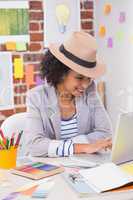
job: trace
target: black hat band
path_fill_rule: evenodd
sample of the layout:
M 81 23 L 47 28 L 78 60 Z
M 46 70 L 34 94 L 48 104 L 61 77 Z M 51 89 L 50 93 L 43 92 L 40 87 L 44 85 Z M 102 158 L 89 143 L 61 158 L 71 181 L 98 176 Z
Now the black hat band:
M 87 68 L 94 68 L 96 66 L 96 62 L 89 62 L 79 58 L 71 53 L 65 49 L 64 45 L 62 44 L 59 49 L 60 51 L 61 52 L 69 59 L 76 63 L 77 64 L 83 66 Z

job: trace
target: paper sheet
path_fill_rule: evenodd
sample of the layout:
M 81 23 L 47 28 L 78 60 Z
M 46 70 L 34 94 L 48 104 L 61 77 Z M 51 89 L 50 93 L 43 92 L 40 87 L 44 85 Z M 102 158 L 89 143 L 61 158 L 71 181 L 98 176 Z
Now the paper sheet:
M 104 25 L 101 25 L 99 28 L 99 35 L 100 37 L 104 37 L 106 33 L 106 29 Z
M 84 177 L 86 181 L 93 190 L 99 193 L 103 191 L 105 191 L 122 186 L 127 183 L 131 182 L 131 177 L 129 176 L 121 170 L 121 168 L 113 163 L 106 163 L 97 167 L 85 170 L 80 170 L 79 173 Z
M 6 49 L 7 51 L 11 51 L 16 50 L 16 42 L 7 42 L 5 43 Z
M 133 163 L 129 163 L 131 164 L 125 164 L 121 166 L 122 171 L 123 170 L 130 175 L 133 175 Z
M 12 72 L 13 74 L 12 70 L 13 66 L 12 68 L 12 57 L 10 52 L 1 52 L 0 55 L 0 110 L 11 109 L 14 107 L 13 89 L 13 79 Z
M 22 58 L 15 58 L 14 61 L 14 77 L 17 78 L 23 78 L 24 74 L 23 63 Z
M 26 51 L 27 49 L 26 43 L 24 42 L 16 42 L 16 51 Z
M 30 64 L 28 65 L 26 65 L 25 70 L 25 79 L 27 87 L 28 87 L 33 84 L 34 84 L 34 66 Z
M 105 15 L 109 15 L 110 14 L 112 9 L 112 5 L 110 4 L 105 4 L 104 7 L 104 13 Z
M 109 37 L 107 40 L 107 47 L 109 48 L 113 48 L 113 41 L 112 37 Z

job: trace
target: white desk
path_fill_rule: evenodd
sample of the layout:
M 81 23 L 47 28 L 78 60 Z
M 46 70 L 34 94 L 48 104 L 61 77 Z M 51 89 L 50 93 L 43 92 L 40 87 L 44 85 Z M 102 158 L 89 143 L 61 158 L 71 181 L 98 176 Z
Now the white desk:
M 53 179 L 55 183 L 55 184 L 48 196 L 47 199 L 48 200 L 76 200 L 80 199 L 70 186 L 65 181 L 61 176 L 62 175 L 56 175 L 52 177 L 54 178 Z M 6 171 L 7 177 L 9 181 L 9 183 L 7 187 L 2 187 L 2 189 L 0 185 L 0 200 L 2 200 L 8 193 L 12 192 L 16 189 L 22 186 L 28 184 L 26 183 L 31 182 L 31 180 L 23 177 L 11 174 L 10 173 Z M 126 191 L 128 192 L 123 192 L 107 194 L 103 194 L 97 195 L 92 197 L 92 196 L 85 198 L 82 199 L 87 200 L 112 200 L 113 198 L 121 200 L 129 200 L 133 199 L 133 191 Z M 66 158 L 54 158 L 56 159 L 50 158 L 36 158 L 35 161 L 49 162 L 50 163 L 57 164 L 59 160 L 62 160 Z M 26 200 L 28 199 L 37 200 L 37 199 L 30 198 L 26 198 L 22 200 Z M 92 158 L 92 156 L 90 156 L 90 159 L 94 161 Z M 20 200 L 20 198 L 16 199 L 19 200 Z

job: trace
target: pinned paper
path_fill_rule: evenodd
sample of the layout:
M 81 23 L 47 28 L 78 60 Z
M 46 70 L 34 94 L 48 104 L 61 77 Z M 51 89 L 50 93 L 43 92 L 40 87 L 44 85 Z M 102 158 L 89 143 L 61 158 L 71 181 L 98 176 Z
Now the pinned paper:
M 16 42 L 6 42 L 5 45 L 7 51 L 11 51 L 16 50 Z
M 39 75 L 37 75 L 35 81 L 36 81 L 36 85 L 40 85 L 44 83 L 44 82 Z
M 109 48 L 113 48 L 113 40 L 110 36 L 107 40 L 107 47 Z
M 25 71 L 25 81 L 28 88 L 29 86 L 34 84 L 34 66 L 30 64 L 26 66 Z
M 124 12 L 120 12 L 119 19 L 119 23 L 124 23 L 126 19 L 126 13 Z
M 104 37 L 106 33 L 106 30 L 105 25 L 104 27 L 103 25 L 99 27 L 99 35 L 100 37 Z
M 124 33 L 122 31 L 118 31 L 116 34 L 116 37 L 118 41 L 122 41 L 124 37 Z
M 111 13 L 112 9 L 112 5 L 110 4 L 105 4 L 104 7 L 104 13 L 105 15 L 109 15 Z
M 14 77 L 17 78 L 23 78 L 24 75 L 23 62 L 22 58 L 15 58 L 14 61 Z
M 26 43 L 24 42 L 17 42 L 16 45 L 16 51 L 26 51 L 27 50 Z

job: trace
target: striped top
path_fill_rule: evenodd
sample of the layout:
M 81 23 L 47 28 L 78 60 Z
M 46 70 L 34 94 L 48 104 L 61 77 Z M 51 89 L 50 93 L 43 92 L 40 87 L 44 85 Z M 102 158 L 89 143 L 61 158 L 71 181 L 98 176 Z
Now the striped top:
M 61 122 L 61 139 L 65 140 L 63 139 L 69 139 L 77 135 L 78 134 L 77 123 L 77 116 L 76 114 L 71 118 L 66 120 L 62 119 Z
M 71 118 L 66 120 L 62 119 L 61 122 L 61 140 L 63 140 L 61 144 L 57 147 L 56 155 L 61 156 L 68 156 L 73 154 L 73 143 L 72 138 L 76 136 L 77 136 L 78 132 L 77 123 L 77 114 L 76 114 Z

